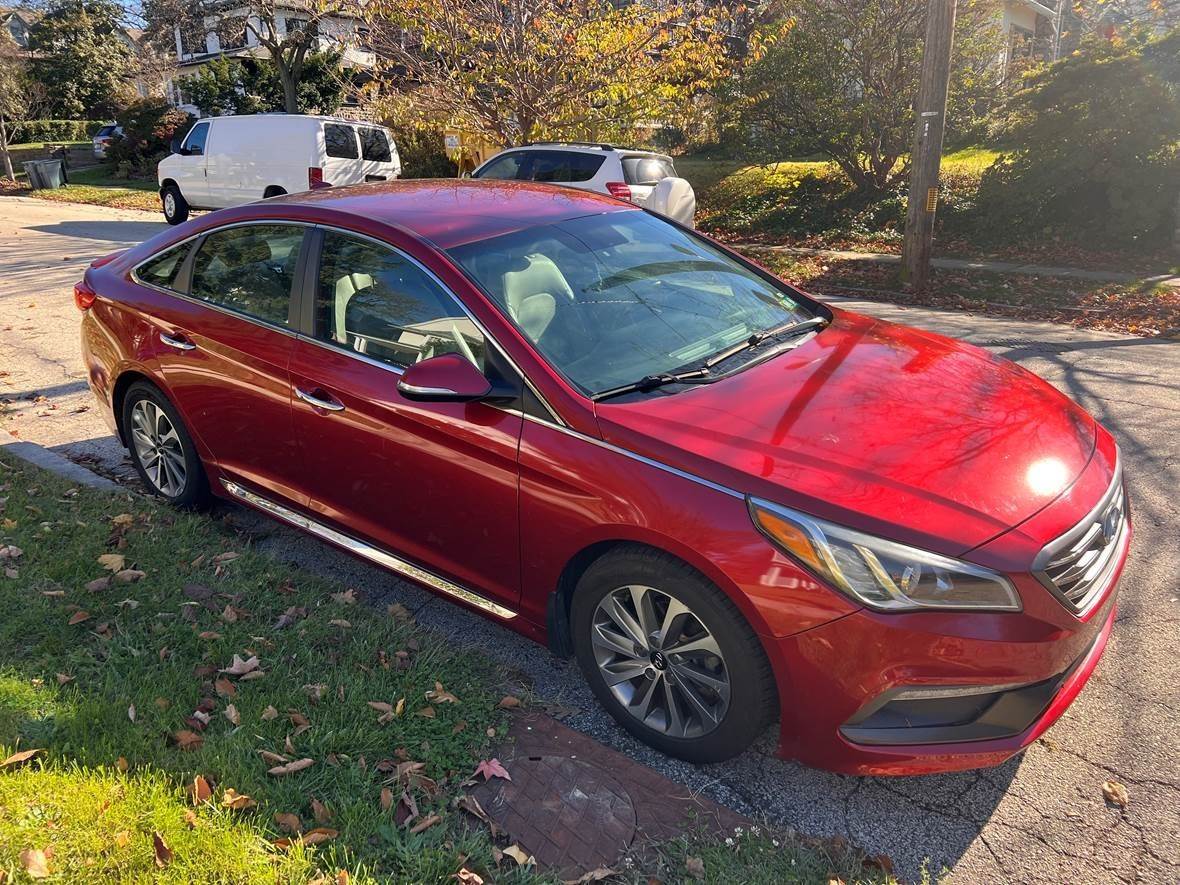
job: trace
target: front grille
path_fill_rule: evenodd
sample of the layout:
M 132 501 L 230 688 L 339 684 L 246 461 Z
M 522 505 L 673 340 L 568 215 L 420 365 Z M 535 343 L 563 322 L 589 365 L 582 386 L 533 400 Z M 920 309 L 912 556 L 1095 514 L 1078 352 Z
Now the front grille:
M 1042 563 L 1036 576 L 1078 615 L 1086 612 L 1107 586 L 1118 559 L 1118 554 L 1127 526 L 1126 499 L 1120 472 L 1099 506 L 1079 524 L 1046 548 L 1037 559 Z

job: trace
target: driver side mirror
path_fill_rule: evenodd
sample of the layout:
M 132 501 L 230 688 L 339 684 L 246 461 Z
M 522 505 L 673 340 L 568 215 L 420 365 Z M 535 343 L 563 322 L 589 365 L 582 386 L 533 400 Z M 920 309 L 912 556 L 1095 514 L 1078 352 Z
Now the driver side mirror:
M 421 402 L 467 402 L 481 399 L 492 393 L 492 384 L 469 360 L 457 353 L 447 353 L 418 362 L 406 369 L 398 383 L 398 391 L 409 400 Z

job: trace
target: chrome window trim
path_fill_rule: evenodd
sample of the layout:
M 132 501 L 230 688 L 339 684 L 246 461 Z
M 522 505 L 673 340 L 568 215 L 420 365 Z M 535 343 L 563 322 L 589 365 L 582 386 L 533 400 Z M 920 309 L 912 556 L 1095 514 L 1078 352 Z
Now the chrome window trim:
M 250 504 L 278 519 L 401 575 L 505 620 L 510 620 L 518 616 L 516 612 L 467 588 L 449 581 L 423 568 L 379 548 L 347 535 L 245 488 L 230 480 L 222 478 L 221 482 L 226 491 L 234 497 Z

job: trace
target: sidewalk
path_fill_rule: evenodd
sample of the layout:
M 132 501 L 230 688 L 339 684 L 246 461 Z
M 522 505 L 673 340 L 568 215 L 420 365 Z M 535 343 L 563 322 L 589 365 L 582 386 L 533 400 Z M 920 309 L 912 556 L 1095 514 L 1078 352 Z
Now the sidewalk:
M 1149 285 L 1160 285 L 1180 288 L 1180 277 L 1167 273 L 1145 278 L 1134 274 L 1110 270 L 1094 270 L 1062 266 L 1042 265 L 1015 262 L 948 258 L 934 258 L 931 262 L 934 267 L 949 270 L 981 270 L 987 272 L 1070 278 L 1095 282 L 1127 283 L 1141 281 Z M 816 256 L 841 261 L 858 261 L 883 264 L 898 264 L 902 260 L 899 254 L 820 249 L 816 248 L 734 243 L 735 247 L 749 252 L 764 251 Z

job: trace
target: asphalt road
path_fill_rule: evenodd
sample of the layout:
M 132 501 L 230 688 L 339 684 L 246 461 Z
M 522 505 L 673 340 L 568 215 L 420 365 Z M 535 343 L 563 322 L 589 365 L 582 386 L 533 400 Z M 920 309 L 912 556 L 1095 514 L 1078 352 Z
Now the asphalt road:
M 842 835 L 871 852 L 888 854 L 906 879 L 950 869 L 953 882 L 1180 882 L 1180 518 L 1180 343 L 1083 332 L 1066 327 L 851 301 L 844 306 L 969 340 L 1021 363 L 1060 387 L 1114 431 L 1122 448 L 1137 528 L 1131 558 L 1123 579 L 1119 615 L 1107 652 L 1094 677 L 1064 718 L 1024 754 L 995 769 L 953 775 L 892 779 L 852 778 L 824 773 L 774 758 L 769 732 L 754 749 L 727 763 L 698 767 L 665 758 L 628 738 L 595 704 L 575 667 L 550 655 L 546 650 L 388 575 L 246 511 L 227 506 L 219 513 L 255 536 L 258 547 L 384 601 L 399 600 L 415 611 L 420 622 L 508 663 L 571 725 L 739 811 L 766 818 L 809 835 Z M 131 477 L 126 461 L 90 402 L 78 356 L 77 317 L 70 288 L 90 259 L 139 240 L 164 227 L 151 214 L 0 197 L 0 399 L 7 403 L 0 416 L 3 428 L 117 477 Z M 1125 812 L 1105 805 L 1100 784 L 1114 778 L 1128 786 L 1131 802 Z

